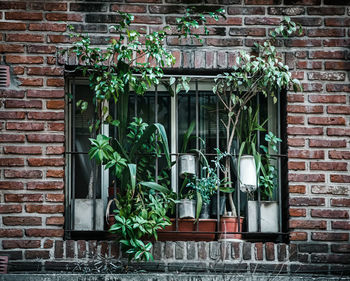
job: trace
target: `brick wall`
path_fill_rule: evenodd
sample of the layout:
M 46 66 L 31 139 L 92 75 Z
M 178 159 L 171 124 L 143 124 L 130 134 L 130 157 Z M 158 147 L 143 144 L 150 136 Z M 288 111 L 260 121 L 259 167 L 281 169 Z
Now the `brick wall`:
M 209 21 L 209 36 L 203 36 L 204 42 L 179 41 L 175 35 L 166 41 L 177 59 L 176 68 L 200 68 L 211 69 L 226 68 L 233 64 L 238 51 L 248 49 L 257 41 L 263 40 L 271 28 L 278 24 L 283 15 L 290 15 L 293 20 L 302 24 L 305 32 L 298 38 L 278 42 L 282 48 L 284 57 L 296 78 L 303 80 L 304 93 L 288 93 L 288 112 L 289 178 L 290 206 L 289 210 L 290 245 L 266 243 L 262 244 L 240 243 L 236 244 L 170 243 L 158 243 L 153 250 L 164 266 L 161 270 L 172 270 L 168 267 L 169 261 L 176 263 L 203 262 L 207 271 L 225 247 L 227 256 L 222 258 L 228 264 L 235 262 L 237 270 L 254 270 L 254 263 L 267 270 L 282 267 L 282 271 L 310 270 L 315 271 L 329 270 L 341 272 L 350 263 L 349 224 L 350 197 L 349 152 L 350 91 L 349 76 L 350 17 L 349 1 L 327 0 L 206 0 L 206 6 L 216 8 L 223 7 L 227 12 L 227 20 Z M 108 33 L 109 27 L 118 19 L 114 12 L 118 10 L 134 13 L 135 17 L 134 27 L 140 30 L 144 26 L 149 31 L 158 29 L 160 25 L 174 24 L 176 16 L 184 11 L 185 5 L 173 0 L 121 1 L 90 1 L 32 2 L 0 1 L 0 62 L 11 66 L 11 87 L 0 91 L 1 102 L 0 107 L 0 189 L 1 237 L 0 254 L 9 254 L 14 269 L 25 268 L 31 264 L 37 269 L 58 262 L 74 261 L 76 257 L 85 260 L 98 252 L 107 252 L 114 256 L 117 251 L 108 242 L 82 241 L 63 241 L 64 207 L 64 83 L 64 65 L 75 65 L 74 59 L 58 55 L 58 49 L 68 47 L 71 41 L 65 32 L 68 24 L 72 24 L 77 31 L 89 32 L 96 44 L 103 44 L 106 37 L 114 35 Z M 203 6 L 202 0 L 189 1 Z M 231 270 L 226 268 L 221 264 L 221 270 Z

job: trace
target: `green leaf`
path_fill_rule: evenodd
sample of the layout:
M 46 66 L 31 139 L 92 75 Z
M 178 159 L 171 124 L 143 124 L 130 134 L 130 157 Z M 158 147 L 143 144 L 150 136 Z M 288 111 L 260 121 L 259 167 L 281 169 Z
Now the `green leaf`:
M 171 192 L 168 188 L 161 185 L 157 183 L 153 182 L 139 182 L 139 184 L 152 189 L 160 192 L 164 194 L 169 194 Z

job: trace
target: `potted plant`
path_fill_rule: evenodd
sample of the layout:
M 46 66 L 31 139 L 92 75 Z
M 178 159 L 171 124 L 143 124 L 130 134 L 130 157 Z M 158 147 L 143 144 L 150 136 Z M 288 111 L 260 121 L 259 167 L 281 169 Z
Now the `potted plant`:
M 274 191 L 278 186 L 277 180 L 278 176 L 277 171 L 270 154 L 270 151 L 277 153 L 278 151 L 278 145 L 281 141 L 281 139 L 275 136 L 272 132 L 268 132 L 265 136 L 265 140 L 268 144 L 267 146 L 261 145 L 260 147 L 263 151 L 260 157 L 261 161 L 260 169 L 261 173 L 259 177 L 259 185 L 262 201 L 250 200 L 248 202 L 248 232 L 254 232 L 258 231 L 258 211 L 260 214 L 260 220 L 261 232 L 279 232 L 278 213 L 279 208 L 278 203 L 274 198 Z
M 183 142 L 182 146 L 178 160 L 179 166 L 179 176 L 183 178 L 184 178 L 195 175 L 196 173 L 196 158 L 194 154 L 189 152 L 191 152 L 191 151 L 187 149 L 189 140 L 191 139 L 191 135 L 195 127 L 195 121 L 192 121 L 189 127 L 185 133 L 183 138 Z

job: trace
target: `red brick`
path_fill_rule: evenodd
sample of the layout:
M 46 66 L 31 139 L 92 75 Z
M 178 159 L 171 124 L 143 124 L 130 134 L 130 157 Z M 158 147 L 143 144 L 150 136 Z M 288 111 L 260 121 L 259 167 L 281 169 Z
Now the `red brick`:
M 64 82 L 64 78 L 48 78 L 46 84 L 47 86 L 56 87 L 63 87 L 65 83 Z
M 323 148 L 336 147 L 346 147 L 346 141 L 344 140 L 320 140 L 310 139 L 309 144 L 310 147 L 319 147 Z
M 64 205 L 26 205 L 25 208 L 27 213 L 37 213 L 46 214 L 63 213 L 64 211 Z
M 6 100 L 5 103 L 5 108 L 42 108 L 42 101 L 38 100 Z
M 40 170 L 5 170 L 4 173 L 5 178 L 42 178 L 42 171 Z
M 5 146 L 4 149 L 4 153 L 7 154 L 41 154 L 42 152 L 41 147 L 39 146 Z
M 244 22 L 245 22 L 246 25 L 277 25 L 280 23 L 280 19 L 276 17 L 246 17 Z
M 332 150 L 334 151 L 329 151 L 329 158 L 332 159 L 350 159 L 350 151 L 338 151 Z
M 63 229 L 26 229 L 25 232 L 26 236 L 33 237 L 63 237 L 64 231 Z
M 347 221 L 332 221 L 332 229 L 339 229 L 346 230 L 350 230 L 350 223 Z
M 310 51 L 309 54 L 309 58 L 314 59 L 344 59 L 346 54 L 345 53 L 344 51 Z
M 323 46 L 326 47 L 344 47 L 349 45 L 350 44 L 350 40 L 348 39 L 326 39 L 324 40 L 323 41 Z
M 349 218 L 349 214 L 348 211 L 342 210 L 336 210 L 316 209 L 312 209 L 311 212 L 311 216 L 313 217 L 326 218 L 341 219 L 345 219 Z
M 20 66 L 14 66 L 13 69 L 13 73 L 16 75 L 23 75 L 24 73 L 24 67 Z
M 290 240 L 293 241 L 306 241 L 307 239 L 307 233 L 303 232 L 290 232 Z
M 342 207 L 350 207 L 350 199 L 346 198 L 341 198 L 339 199 L 331 199 L 331 206 Z
M 296 208 L 290 208 L 289 211 L 289 215 L 292 217 L 306 217 L 306 209 Z
M 328 26 L 350 26 L 350 19 L 348 18 L 341 18 L 338 17 L 334 18 L 325 18 L 325 25 Z M 327 9 L 330 7 L 325 8 Z
M 63 135 L 43 134 L 29 134 L 31 135 L 27 135 L 27 138 L 28 142 L 41 143 L 49 143 L 60 142 L 64 142 L 65 138 L 65 136 Z
M 15 22 L 0 22 L 0 30 L 26 30 L 26 25 L 25 23 Z
M 47 20 L 52 21 L 65 21 L 82 22 L 83 20 L 83 18 L 81 14 L 76 13 L 72 14 L 60 13 L 47 13 L 45 17 Z
M 329 105 L 331 106 L 327 106 L 327 113 L 332 114 L 343 114 L 350 115 L 350 106 L 345 106 Z
M 331 246 L 331 250 L 332 252 L 341 253 L 350 253 L 350 244 L 334 244 L 332 245 Z
M 65 165 L 65 161 L 64 158 L 29 158 L 28 160 L 29 166 L 63 166 Z
M 290 137 L 289 139 L 288 137 L 288 145 L 291 147 L 301 147 L 305 146 L 305 139 L 301 138 Z
M 345 8 L 341 7 L 308 7 L 307 10 L 309 15 L 333 15 L 331 16 L 338 15 L 343 15 L 345 12 Z
M 32 248 L 40 248 L 41 242 L 40 240 L 3 240 L 2 243 L 3 249 L 10 249 L 21 248 L 25 249 Z
M 59 178 L 63 178 L 64 176 L 64 170 L 47 170 L 46 177 Z
M 42 20 L 43 18 L 43 17 L 42 13 L 26 12 L 6 12 L 5 15 L 5 19 L 10 20 Z
M 325 175 L 323 174 L 289 174 L 288 176 L 288 180 L 291 182 L 325 182 Z
M 336 61 L 338 62 L 332 61 L 326 61 L 325 64 L 325 69 L 328 70 L 350 70 L 350 62 L 342 61 Z
M 64 202 L 64 194 L 57 194 L 49 193 L 51 194 L 46 194 L 45 200 L 48 202 Z
M 46 219 L 46 225 L 55 225 L 59 226 L 64 224 L 64 217 L 49 217 L 47 218 Z
M 36 34 L 7 34 L 6 37 L 6 41 L 11 42 L 38 42 L 43 43 L 44 41 L 44 35 Z
M 44 5 L 44 9 L 48 11 L 66 11 L 67 9 L 67 3 L 45 3 Z
M 41 194 L 6 194 L 4 195 L 5 199 L 5 202 L 43 202 L 43 195 Z
M 289 150 L 288 153 L 288 157 L 291 158 L 310 159 L 324 159 L 324 151 L 320 151 L 302 150 Z
M 340 128 L 327 128 L 327 135 L 330 136 L 350 136 L 350 129 L 346 128 L 348 129 Z
M 50 257 L 50 253 L 49 251 L 41 250 L 28 250 L 26 251 L 25 252 L 25 258 L 28 259 L 49 259 Z
M 27 95 L 27 97 L 36 98 L 63 98 L 64 96 L 64 90 L 28 90 Z
M 26 2 L 22 2 L 8 1 L 4 1 L 0 2 L 0 10 L 15 9 L 20 9 L 25 10 L 26 8 Z
M 23 53 L 24 51 L 24 47 L 23 45 L 7 44 L 0 44 L 0 52 L 3 53 Z
M 309 95 L 309 102 L 316 103 L 346 103 L 346 96 L 344 95 Z
M 339 171 L 347 171 L 347 163 L 345 162 L 311 162 L 310 165 L 310 169 L 313 170 Z
M 312 106 L 294 105 L 288 105 L 287 108 L 287 112 L 294 113 L 323 113 L 323 106 Z
M 43 78 L 18 78 L 21 83 L 21 86 L 43 86 Z
M 320 229 L 325 230 L 327 227 L 327 222 L 323 220 L 322 221 L 314 220 L 290 220 L 289 223 L 289 227 L 295 229 Z
M 32 75 L 52 76 L 59 76 L 63 75 L 64 71 L 64 69 L 60 67 L 28 67 L 27 70 L 27 74 Z
M 53 65 L 56 64 L 56 57 L 52 56 L 48 56 L 47 59 L 47 64 Z
M 350 92 L 350 86 L 347 84 L 327 84 L 326 87 L 327 91 L 330 92 Z
M 288 170 L 305 170 L 305 162 L 295 162 L 289 161 L 288 164 Z
M 323 65 L 323 62 L 319 61 L 298 61 L 296 65 L 297 68 L 300 69 L 321 69 Z M 309 85 L 304 83 L 302 87 L 307 89 L 307 91 L 313 91 L 313 88 L 308 86 Z M 316 87 L 316 91 L 320 91 L 323 89 L 317 88 Z M 316 85 L 319 87 L 321 87 L 321 85 Z
M 44 248 L 46 249 L 54 247 L 53 246 L 54 241 L 50 239 L 46 239 L 44 243 Z
M 215 19 L 208 18 L 207 23 L 209 25 L 218 25 L 223 26 L 227 25 L 229 26 L 238 25 L 242 25 L 242 17 L 228 17 L 225 19 L 221 18 L 217 21 L 213 20 Z
M 330 178 L 331 182 L 344 183 L 350 183 L 350 175 L 330 175 Z
M 9 130 L 30 131 L 40 131 L 44 130 L 44 123 L 23 122 L 7 122 L 6 125 L 6 129 Z
M 266 29 L 264 28 L 242 28 L 236 27 L 238 28 L 230 28 L 229 33 L 229 35 L 234 36 L 246 36 L 261 37 L 265 37 L 266 35 Z
M 242 39 L 232 38 L 208 38 L 207 41 L 207 45 L 212 46 L 220 47 L 229 46 L 241 46 L 242 44 Z
M 3 224 L 9 226 L 15 226 L 19 225 L 26 226 L 35 226 L 42 225 L 42 219 L 39 217 L 24 216 L 20 217 L 10 216 L 4 216 L 3 219 Z
M 323 135 L 323 128 L 321 127 L 288 127 L 287 129 L 287 133 L 290 135 Z
M 64 120 L 64 112 L 50 112 L 46 111 L 48 112 L 28 112 L 28 119 L 43 120 Z
M 288 39 L 285 41 L 285 45 L 288 47 L 321 47 L 322 45 L 322 41 L 318 39 L 307 39 L 309 40 L 301 39 Z
M 49 54 L 56 53 L 56 46 L 40 45 L 29 45 L 28 47 L 27 45 L 28 53 L 34 53 Z M 45 26 L 47 25 L 46 23 Z
M 50 155 L 53 154 L 57 154 L 55 155 L 62 154 L 65 152 L 65 148 L 62 146 L 48 146 L 46 149 L 46 154 Z
M 304 124 L 304 116 L 288 116 L 287 119 L 287 123 L 290 124 Z
M 294 193 L 305 194 L 306 192 L 306 186 L 302 185 L 289 185 L 289 191 L 290 193 Z
M 5 59 L 7 63 L 14 64 L 42 64 L 44 60 L 43 61 L 43 57 L 39 56 L 28 56 L 10 55 L 6 55 Z
M 128 5 L 113 4 L 115 5 L 111 5 L 111 11 L 116 12 L 118 11 L 130 13 L 145 13 L 146 11 L 146 6 L 144 5 L 134 5 L 126 4 Z M 163 14 L 167 13 L 167 8 L 175 8 L 178 10 L 184 10 L 183 8 L 176 6 L 168 6 L 154 5 L 150 5 L 149 8 L 150 12 L 153 13 L 159 13 Z
M 305 17 L 293 17 L 293 21 L 296 23 L 298 23 L 303 26 L 321 26 L 323 22 L 323 21 L 322 17 L 307 17 L 303 16 Z M 303 3 L 304 5 L 305 1 L 299 1 Z M 296 0 L 291 0 L 294 1 Z
M 24 188 L 24 184 L 22 182 L 8 181 L 0 181 L 0 190 L 22 190 Z
M 317 241 L 348 241 L 349 237 L 349 234 L 347 233 L 337 233 L 331 232 L 333 233 L 319 232 L 313 232 L 312 235 L 312 240 Z
M 0 166 L 24 166 L 24 159 L 22 158 L 0 158 Z
M 65 125 L 64 123 L 58 123 L 54 122 L 56 123 L 48 123 L 48 129 L 51 131 L 64 131 Z
M 7 134 L 1 134 L 0 137 L 0 143 L 3 142 L 24 142 L 25 139 L 23 135 Z
M 266 242 L 265 244 L 265 248 L 266 260 L 271 261 L 273 261 L 275 259 L 275 255 L 274 246 L 275 244 L 271 242 Z
M 309 37 L 342 37 L 345 35 L 345 31 L 344 29 L 340 29 L 332 28 L 334 29 L 326 28 L 320 28 L 318 29 L 308 29 L 308 31 L 307 33 Z
M 13 237 L 23 237 L 23 230 L 21 229 L 0 229 L 0 237 L 8 237 L 6 238 Z
M 64 183 L 61 181 L 46 181 L 44 182 L 31 182 L 27 183 L 27 189 L 30 190 L 62 190 L 64 186 Z
M 17 213 L 21 213 L 22 211 L 22 207 L 21 205 L 9 204 L 0 204 L 0 214 Z
M 298 197 L 292 197 L 294 198 L 290 198 L 289 201 L 290 206 L 324 206 L 325 204 L 325 199 L 323 198 L 316 198 Z

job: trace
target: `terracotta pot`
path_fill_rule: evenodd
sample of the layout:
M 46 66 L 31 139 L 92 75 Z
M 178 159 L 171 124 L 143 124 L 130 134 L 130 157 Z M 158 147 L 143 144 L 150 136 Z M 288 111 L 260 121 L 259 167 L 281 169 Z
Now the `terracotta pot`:
M 195 223 L 195 219 L 178 219 L 178 232 L 166 232 L 169 231 L 176 231 L 176 224 L 175 219 L 171 219 L 172 225 L 168 226 L 164 229 L 158 231 L 158 240 L 161 241 L 211 241 L 215 240 L 215 233 L 217 220 L 213 219 L 200 219 L 198 222 L 198 233 L 197 230 L 197 224 Z M 206 233 L 199 233 L 201 232 L 208 232 Z
M 220 230 L 221 234 L 219 235 L 219 239 L 240 239 L 242 238 L 242 234 L 225 234 L 228 232 L 238 232 L 238 218 L 236 217 L 227 217 L 223 216 L 220 220 Z M 243 219 L 244 218 L 240 217 L 240 230 L 242 233 L 243 220 Z

